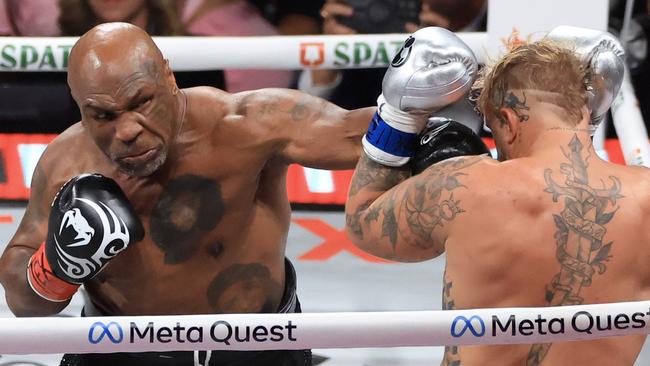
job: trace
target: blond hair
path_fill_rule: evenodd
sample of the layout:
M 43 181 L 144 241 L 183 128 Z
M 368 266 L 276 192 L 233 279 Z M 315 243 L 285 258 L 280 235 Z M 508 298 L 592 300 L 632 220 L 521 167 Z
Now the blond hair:
M 548 97 L 538 96 L 537 99 L 559 106 L 565 113 L 564 119 L 571 127 L 576 125 L 582 120 L 582 108 L 586 103 L 585 83 L 589 76 L 572 48 L 547 40 L 530 43 L 517 44 L 499 60 L 491 66 L 487 66 L 481 70 L 479 77 L 473 86 L 471 95 L 479 111 L 487 118 L 498 118 L 503 121 L 500 116 L 499 110 L 506 106 L 505 102 L 510 90 L 536 90 L 555 93 L 555 97 Z

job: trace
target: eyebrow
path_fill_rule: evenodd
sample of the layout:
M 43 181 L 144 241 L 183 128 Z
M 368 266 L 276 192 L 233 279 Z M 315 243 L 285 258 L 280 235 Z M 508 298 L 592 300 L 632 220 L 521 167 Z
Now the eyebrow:
M 83 107 L 88 108 L 92 108 L 98 110 L 106 110 L 111 108 L 102 105 L 98 102 L 93 100 L 86 100 L 82 105 Z
M 112 108 L 104 105 L 103 103 L 93 99 L 85 100 L 82 105 L 83 107 L 96 109 L 101 110 L 111 110 Z M 145 87 L 140 87 L 130 96 L 126 95 L 130 103 L 136 100 L 141 97 L 144 92 Z M 118 104 L 116 103 L 110 103 L 113 104 Z

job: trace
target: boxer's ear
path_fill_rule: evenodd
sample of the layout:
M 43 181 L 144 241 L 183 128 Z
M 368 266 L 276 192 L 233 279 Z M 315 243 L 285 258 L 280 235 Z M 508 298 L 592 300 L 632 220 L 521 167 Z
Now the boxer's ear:
M 170 86 L 171 84 L 172 90 L 172 94 L 175 95 L 178 93 L 179 89 L 176 83 L 175 77 L 173 72 L 170 66 L 169 59 L 165 59 L 164 62 L 164 73 L 165 79 Z
M 508 144 L 512 144 L 516 139 L 519 133 L 521 124 L 520 117 L 513 109 L 504 107 L 499 109 L 498 116 L 501 123 L 504 128 L 502 133 L 505 133 L 505 140 Z

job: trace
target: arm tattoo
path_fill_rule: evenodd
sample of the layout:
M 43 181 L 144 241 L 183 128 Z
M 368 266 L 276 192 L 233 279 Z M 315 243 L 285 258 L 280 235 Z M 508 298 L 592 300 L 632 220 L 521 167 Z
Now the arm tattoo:
M 350 187 L 349 194 L 350 198 L 362 190 L 365 189 L 375 192 L 380 192 L 388 190 L 410 176 L 410 172 L 406 167 L 402 168 L 389 168 L 373 161 L 363 153 L 357 165 Z M 360 223 L 361 216 L 370 206 L 373 200 L 369 200 L 358 207 L 352 215 L 346 215 L 346 222 L 351 232 L 360 238 L 363 238 L 363 234 L 362 227 Z M 393 217 L 394 221 L 383 222 L 382 227 L 382 236 L 389 236 L 394 246 L 396 242 L 397 222 Z M 364 220 L 365 224 L 377 220 L 381 211 L 385 215 L 389 212 L 378 207 L 373 207 L 368 212 Z
M 461 171 L 483 159 L 480 155 L 461 159 L 453 159 L 441 162 L 435 165 L 436 169 L 429 169 L 422 173 L 426 178 L 415 182 L 406 192 L 401 202 L 403 209 L 399 211 L 404 213 L 407 224 L 407 230 L 402 231 L 402 237 L 411 245 L 426 249 L 433 247 L 436 243 L 434 239 L 434 230 L 455 219 L 458 214 L 465 212 L 460 206 L 460 201 L 454 199 L 453 191 L 458 188 L 468 188 L 460 183 L 459 179 L 468 175 Z
M 277 98 L 272 98 L 264 102 L 259 105 L 259 109 L 255 113 L 255 120 L 260 121 L 275 115 L 278 110 Z
M 435 173 L 429 174 L 431 179 L 424 182 L 419 182 L 413 185 L 412 189 L 408 191 L 404 204 L 404 208 L 409 228 L 414 236 L 414 243 L 423 248 L 429 248 L 435 244 L 431 235 L 436 227 L 442 227 L 444 223 L 452 221 L 456 216 L 464 211 L 460 206 L 460 201 L 454 199 L 453 194 L 453 190 L 460 187 L 467 188 L 457 180 L 467 174 L 459 172 L 441 170 Z
M 560 165 L 560 170 L 565 177 L 564 186 L 553 180 L 552 169 L 546 169 L 544 175 L 547 186 L 545 192 L 552 194 L 553 202 L 558 202 L 560 197 L 564 197 L 564 207 L 560 214 L 553 215 L 556 228 L 556 256 L 561 268 L 559 273 L 555 275 L 546 291 L 547 306 L 578 305 L 585 300 L 580 296 L 581 288 L 591 286 L 594 273 L 603 274 L 606 270 L 606 264 L 611 258 L 610 252 L 613 242 L 602 242 L 607 231 L 606 226 L 612 219 L 618 209 L 617 200 L 623 198 L 620 179 L 610 175 L 611 184 L 608 188 L 603 181 L 601 188 L 595 188 L 590 185 L 587 172 L 589 154 L 584 153 L 582 144 L 575 134 L 564 154 L 569 161 Z M 552 344 L 534 344 L 528 355 L 527 366 L 539 365 L 544 359 Z
M 362 228 L 360 222 L 360 217 L 363 211 L 367 209 L 371 204 L 373 200 L 369 200 L 359 206 L 352 215 L 346 215 L 346 224 L 353 234 L 361 238 L 363 237 L 363 233 Z
M 317 120 L 321 118 L 322 111 L 326 108 L 325 101 L 316 99 L 311 96 L 304 96 L 301 100 L 297 101 L 290 110 L 289 112 L 293 121 L 299 122 L 304 121 L 312 121 Z
M 395 202 L 397 201 L 392 193 L 387 199 L 383 210 L 384 218 L 382 225 L 382 237 L 389 237 L 393 250 L 396 250 L 398 231 L 398 221 L 394 207 L 396 207 Z
M 356 195 L 360 190 L 365 189 L 376 192 L 386 191 L 411 176 L 410 171 L 407 167 L 399 168 L 390 168 L 382 165 L 370 159 L 363 153 L 357 165 L 355 172 L 349 191 L 349 196 Z
M 290 111 L 292 119 L 295 121 L 300 121 L 304 120 L 309 116 L 310 112 L 309 106 L 306 102 L 302 101 L 298 101 Z
M 483 159 L 480 155 L 458 159 L 453 159 L 441 162 L 421 174 L 421 178 L 412 182 L 405 191 L 389 191 L 381 202 L 377 202 L 367 209 L 364 207 L 353 214 L 359 217 L 365 214 L 364 223 L 369 224 L 376 222 L 381 223 L 381 237 L 387 237 L 395 252 L 399 237 L 410 245 L 426 249 L 434 247 L 433 232 L 437 227 L 442 227 L 444 223 L 452 221 L 456 216 L 464 211 L 460 206 L 460 201 L 453 198 L 453 190 L 461 187 L 466 188 L 459 180 L 468 174 L 462 172 L 463 169 Z M 358 164 L 350 191 L 350 197 L 364 189 L 373 192 L 380 192 L 388 190 L 407 178 L 411 174 L 407 169 L 402 171 L 382 166 L 363 156 Z M 406 222 L 406 226 L 400 224 Z
M 451 295 L 451 291 L 453 283 L 452 281 L 448 281 L 446 270 L 443 276 L 443 282 L 442 305 L 442 310 L 454 310 L 455 306 L 453 298 Z M 445 346 L 444 358 L 442 364 L 444 366 L 460 366 L 461 364 L 460 356 L 458 352 L 458 346 Z

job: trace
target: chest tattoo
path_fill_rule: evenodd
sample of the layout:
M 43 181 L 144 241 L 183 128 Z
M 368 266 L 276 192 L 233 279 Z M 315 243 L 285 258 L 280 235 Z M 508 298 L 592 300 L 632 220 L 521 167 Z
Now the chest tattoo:
M 153 241 L 165 254 L 165 264 L 177 264 L 186 261 L 195 254 L 203 235 L 216 227 L 222 219 L 225 208 L 220 186 L 217 181 L 194 175 L 184 175 L 171 180 L 160 195 L 150 218 L 150 233 Z

